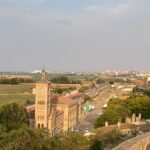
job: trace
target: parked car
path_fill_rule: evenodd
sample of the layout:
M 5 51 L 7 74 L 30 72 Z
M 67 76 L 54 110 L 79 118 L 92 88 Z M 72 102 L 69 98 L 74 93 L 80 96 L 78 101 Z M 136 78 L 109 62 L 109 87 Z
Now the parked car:
M 97 115 L 102 115 L 104 113 L 102 112 L 101 112 Z
M 79 129 L 74 129 L 75 132 L 79 132 Z
M 89 129 L 87 128 L 86 127 L 85 132 L 89 132 Z
M 107 103 L 106 105 L 105 103 L 102 108 L 104 109 L 108 107 Z

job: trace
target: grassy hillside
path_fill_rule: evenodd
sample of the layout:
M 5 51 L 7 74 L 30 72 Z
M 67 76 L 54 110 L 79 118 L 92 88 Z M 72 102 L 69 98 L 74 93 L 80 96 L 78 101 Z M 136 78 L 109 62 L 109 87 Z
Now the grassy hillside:
M 12 85 L 4 85 L 0 84 L 0 105 L 12 102 L 16 102 L 21 104 L 25 104 L 27 100 L 33 101 L 35 100 L 34 96 L 35 97 L 32 93 L 32 89 L 36 86 L 33 84 L 28 84 Z

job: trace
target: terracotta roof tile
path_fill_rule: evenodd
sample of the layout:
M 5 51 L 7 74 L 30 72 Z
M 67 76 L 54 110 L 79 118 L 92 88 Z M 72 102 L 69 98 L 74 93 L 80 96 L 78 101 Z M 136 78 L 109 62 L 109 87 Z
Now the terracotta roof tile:
M 52 105 L 53 104 L 60 104 L 71 105 L 79 103 L 68 96 L 60 96 L 56 97 L 57 96 L 51 98 Z

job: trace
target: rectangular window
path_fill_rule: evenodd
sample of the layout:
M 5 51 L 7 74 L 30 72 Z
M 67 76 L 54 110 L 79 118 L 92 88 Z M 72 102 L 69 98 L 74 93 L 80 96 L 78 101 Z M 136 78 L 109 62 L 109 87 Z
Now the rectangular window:
M 40 105 L 45 105 L 45 101 L 38 101 L 37 104 Z
M 38 120 L 44 120 L 44 116 L 37 116 Z

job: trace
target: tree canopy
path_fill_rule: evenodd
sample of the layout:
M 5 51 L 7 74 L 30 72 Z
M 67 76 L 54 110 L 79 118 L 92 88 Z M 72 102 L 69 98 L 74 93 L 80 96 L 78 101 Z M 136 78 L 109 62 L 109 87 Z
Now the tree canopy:
M 64 84 L 81 84 L 81 81 L 77 80 L 70 80 L 68 77 L 64 76 L 58 76 L 60 77 L 56 77 L 52 79 L 51 78 L 51 82 L 55 83 Z
M 7 130 L 10 130 L 17 129 L 23 126 L 28 124 L 29 120 L 28 119 L 28 115 L 26 110 L 24 106 L 23 108 L 23 106 L 16 103 L 10 103 L 12 104 L 7 104 L 0 107 L 0 124 L 1 124 L 6 127 Z
M 113 99 L 113 100 L 109 102 L 108 107 L 104 110 L 103 114 L 98 117 L 96 122 L 95 124 L 95 128 L 104 126 L 106 120 L 107 121 L 110 123 L 108 124 L 115 124 L 120 120 L 124 122 L 126 117 L 129 116 L 131 116 L 134 112 L 137 116 L 140 112 L 141 114 L 143 119 L 150 119 L 150 98 L 149 98 L 145 96 L 135 95 L 131 95 L 130 97 L 125 100 L 117 99 Z
M 117 131 L 106 134 L 108 135 L 103 135 L 96 132 L 96 135 L 89 137 L 85 137 L 83 133 L 81 132 L 72 132 L 62 133 L 53 137 L 50 137 L 47 129 L 32 129 L 27 126 L 28 122 L 28 118 L 27 113 L 24 107 L 15 103 L 11 103 L 13 104 L 8 104 L 1 107 L 0 108 L 0 149 L 3 150 L 93 150 L 110 149 L 118 144 L 124 140 L 125 140 L 124 136 L 123 136 Z

